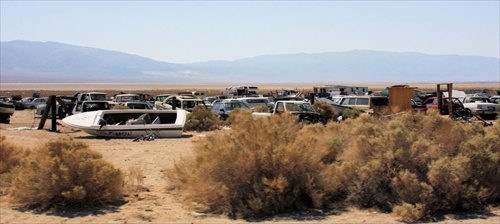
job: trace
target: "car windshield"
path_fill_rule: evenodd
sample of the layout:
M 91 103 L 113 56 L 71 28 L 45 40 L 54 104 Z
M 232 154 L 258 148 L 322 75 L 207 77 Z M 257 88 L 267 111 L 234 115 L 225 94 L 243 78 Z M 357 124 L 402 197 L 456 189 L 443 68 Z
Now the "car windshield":
M 102 100 L 109 101 L 111 100 L 108 96 L 107 94 L 91 94 L 90 96 L 92 101 L 93 100 Z
M 171 95 L 166 95 L 164 96 L 158 96 L 156 97 L 156 101 L 163 101 Z
M 309 104 L 305 103 L 286 103 L 287 112 L 288 111 L 292 111 L 309 112 L 315 112 L 314 108 Z

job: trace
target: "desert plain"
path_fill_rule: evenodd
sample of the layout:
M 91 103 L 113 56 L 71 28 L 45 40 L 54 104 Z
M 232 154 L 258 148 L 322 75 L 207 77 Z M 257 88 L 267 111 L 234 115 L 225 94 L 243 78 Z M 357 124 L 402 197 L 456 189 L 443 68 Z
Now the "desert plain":
M 399 223 L 398 217 L 375 210 L 366 210 L 350 207 L 345 207 L 324 211 L 314 210 L 293 212 L 260 219 L 232 219 L 223 215 L 206 214 L 193 210 L 188 203 L 182 201 L 178 195 L 166 191 L 167 182 L 163 176 L 166 169 L 171 167 L 180 159 L 194 154 L 194 142 L 202 141 L 212 132 L 184 132 L 182 138 L 156 139 L 152 141 L 142 141 L 134 142 L 130 139 L 111 139 L 97 138 L 58 122 L 57 131 L 50 131 L 50 121 L 47 121 L 43 129 L 37 130 L 40 118 L 35 115 L 35 110 L 23 110 L 14 112 L 10 124 L 0 124 L 0 135 L 5 136 L 7 141 L 14 142 L 28 148 L 35 148 L 44 144 L 49 140 L 68 136 L 78 141 L 82 141 L 88 144 L 90 148 L 102 154 L 104 159 L 120 169 L 125 173 L 133 167 L 139 167 L 144 175 L 141 185 L 142 189 L 126 195 L 125 200 L 123 204 L 92 208 L 71 209 L 64 211 L 37 211 L 17 207 L 9 202 L 7 191 L 0 192 L 0 223 Z M 43 96 L 52 91 L 61 92 L 80 92 L 102 90 L 109 90 L 129 92 L 158 92 L 176 89 L 193 90 L 197 89 L 218 91 L 229 85 L 188 85 L 182 86 L 170 84 L 153 86 L 132 84 L 128 85 L 66 84 L 48 84 L 28 85 L 1 83 L 0 95 L 8 95 L 15 93 L 41 92 Z M 483 213 L 450 214 L 437 217 L 433 220 L 437 223 L 500 223 L 500 207 L 492 207 Z M 468 83 L 460 88 L 477 88 L 500 89 L 500 83 Z M 273 84 L 268 84 L 265 89 L 298 88 L 307 88 L 313 85 Z M 424 85 L 408 84 L 423 89 L 434 89 L 436 84 L 428 84 Z M 388 84 L 384 83 L 372 88 L 384 89 Z

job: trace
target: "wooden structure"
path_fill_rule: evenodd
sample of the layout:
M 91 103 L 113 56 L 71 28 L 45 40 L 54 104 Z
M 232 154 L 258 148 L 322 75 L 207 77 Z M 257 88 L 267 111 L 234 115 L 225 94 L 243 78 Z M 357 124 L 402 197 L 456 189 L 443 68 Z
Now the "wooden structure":
M 52 96 L 49 96 L 47 101 L 46 104 L 46 109 L 45 109 L 40 121 L 38 128 L 40 130 L 44 128 L 45 122 L 48 117 L 49 113 L 50 110 L 51 114 L 51 120 L 52 122 L 50 131 L 55 132 L 57 131 L 57 126 L 56 128 L 57 122 L 57 107 L 56 103 L 57 101 L 62 108 L 68 115 L 72 115 L 72 112 L 67 106 L 61 98 L 62 97 L 57 97 L 54 95 L 50 95 Z
M 396 112 L 407 111 L 412 110 L 411 100 L 413 99 L 415 90 L 418 87 L 410 87 L 407 85 L 395 85 L 391 87 L 389 87 L 389 105 L 392 112 Z
M 438 108 L 440 112 L 440 114 L 444 114 L 445 112 L 445 110 L 443 102 L 443 94 L 444 92 L 448 92 L 448 102 L 451 102 L 449 103 L 448 104 L 448 112 L 450 116 L 453 116 L 452 89 L 453 84 L 451 83 L 446 83 L 442 84 L 437 84 L 437 92 L 438 104 Z M 444 86 L 445 84 L 447 88 L 446 89 L 442 89 L 443 84 Z

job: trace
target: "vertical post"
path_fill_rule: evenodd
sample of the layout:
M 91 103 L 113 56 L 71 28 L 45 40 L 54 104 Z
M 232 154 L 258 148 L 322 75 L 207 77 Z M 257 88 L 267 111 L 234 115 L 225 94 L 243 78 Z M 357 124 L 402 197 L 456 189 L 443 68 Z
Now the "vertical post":
M 50 108 L 51 108 L 51 98 L 50 96 L 46 102 L 46 106 L 43 114 L 42 115 L 38 128 L 38 130 L 42 130 L 44 128 L 45 122 L 48 116 Z
M 448 108 L 449 114 L 449 116 L 453 117 L 453 110 L 452 93 L 452 83 L 448 83 L 450 84 L 447 84 L 447 87 L 449 99 L 448 98 L 449 102 Z
M 443 95 L 440 88 L 441 86 L 441 84 L 437 84 L 437 92 L 438 108 L 439 112 L 442 116 L 443 108 L 443 102 L 442 97 Z
M 49 131 L 55 132 L 57 131 L 56 122 L 57 111 L 56 104 L 56 97 L 55 95 L 51 95 L 50 97 L 49 95 L 50 100 L 51 112 L 51 130 Z

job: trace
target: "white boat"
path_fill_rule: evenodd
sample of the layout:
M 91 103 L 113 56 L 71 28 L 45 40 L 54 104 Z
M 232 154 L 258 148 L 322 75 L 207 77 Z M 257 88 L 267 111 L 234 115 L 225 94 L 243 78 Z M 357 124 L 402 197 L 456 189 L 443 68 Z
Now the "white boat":
M 158 138 L 170 138 L 181 137 L 187 115 L 186 110 L 155 110 L 133 109 L 127 110 L 101 110 L 81 113 L 66 117 L 62 121 L 69 126 L 80 129 L 89 134 L 102 137 L 117 138 L 134 138 L 149 135 L 153 135 Z

